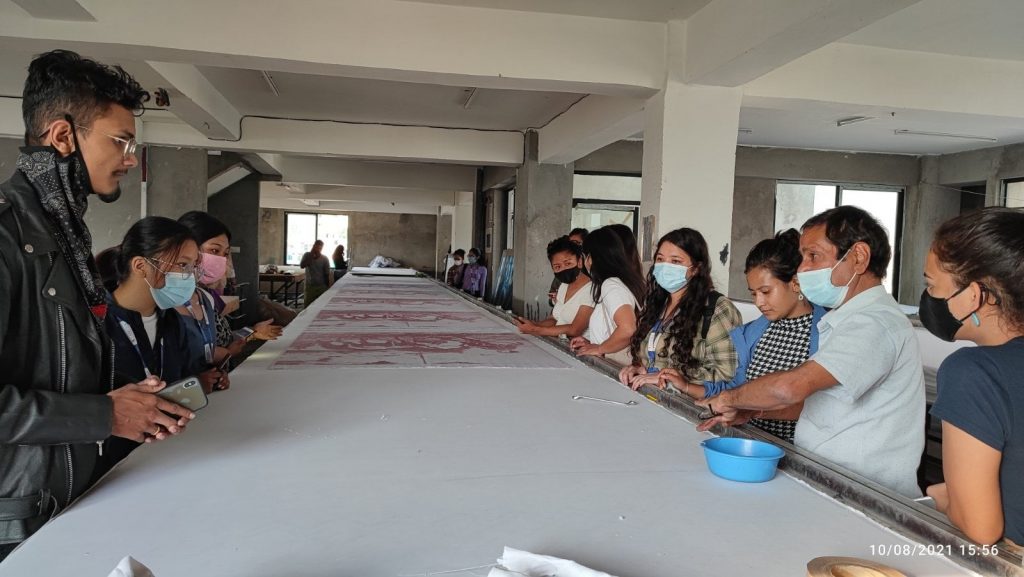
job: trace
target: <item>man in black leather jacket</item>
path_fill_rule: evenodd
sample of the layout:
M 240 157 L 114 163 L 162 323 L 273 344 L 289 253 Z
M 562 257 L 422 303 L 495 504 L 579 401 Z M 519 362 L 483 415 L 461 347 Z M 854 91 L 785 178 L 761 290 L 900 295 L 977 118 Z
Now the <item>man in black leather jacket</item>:
M 95 273 L 90 234 L 82 219 L 90 193 L 109 203 L 119 196 L 118 180 L 136 165 L 133 110 L 140 110 L 147 93 L 120 68 L 110 68 L 62 50 L 37 56 L 30 66 L 22 103 L 27 137 L 12 178 L 0 186 L 0 452 L 0 560 L 93 483 L 96 461 L 104 440 L 112 435 L 140 441 L 161 439 L 181 431 L 194 414 L 155 395 L 164 385 L 156 379 L 112 390 L 113 350 L 102 328 L 106 297 Z

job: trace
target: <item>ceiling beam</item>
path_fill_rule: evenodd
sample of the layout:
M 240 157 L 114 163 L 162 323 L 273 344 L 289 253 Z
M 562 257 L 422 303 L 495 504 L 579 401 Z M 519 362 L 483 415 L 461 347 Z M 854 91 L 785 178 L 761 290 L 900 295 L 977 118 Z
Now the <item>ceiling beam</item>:
M 802 57 L 744 86 L 744 103 L 766 107 L 772 99 L 805 100 L 859 105 L 1013 118 L 1024 118 L 1024 62 L 966 57 L 837 43 L 825 47 Z
M 103 2 L 96 22 L 84 27 L 14 15 L 0 20 L 0 49 L 48 50 L 58 45 L 108 61 L 137 60 L 378 79 L 458 86 L 648 96 L 664 84 L 665 26 L 660 23 L 404 2 L 396 0 L 307 0 L 287 4 L 272 0 L 252 0 L 240 10 L 237 3 L 202 0 Z M 500 21 L 503 29 L 516 31 L 516 41 L 496 40 L 494 22 Z
M 589 95 L 539 131 L 538 159 L 540 163 L 559 164 L 568 164 L 612 143 L 635 135 L 644 130 L 644 107 L 646 99 Z
M 90 22 L 95 22 L 93 15 L 76 0 L 12 0 L 12 2 L 22 8 L 30 15 L 35 18 L 48 20 Z
M 473 191 L 476 187 L 476 167 L 465 166 L 374 162 L 347 160 L 332 158 L 303 158 L 271 154 L 261 154 L 262 160 L 280 174 L 284 182 L 295 183 L 346 186 L 404 188 L 416 188 L 447 191 Z
M 284 183 L 261 183 L 261 191 L 266 191 L 275 195 L 300 200 L 401 203 L 408 204 L 418 204 L 428 206 L 454 206 L 456 202 L 456 193 L 452 191 L 446 192 L 434 190 L 399 188 L 379 188 L 348 186 L 338 187 L 314 187 L 308 186 L 296 190 Z
M 845 37 L 862 28 L 921 0 L 788 0 L 784 2 L 751 2 L 747 0 L 714 0 L 686 21 L 683 81 L 687 83 L 736 87 L 751 81 L 797 58 Z
M 167 110 L 196 130 L 209 138 L 236 139 L 240 136 L 239 129 L 241 121 L 241 115 L 226 97 L 214 87 L 206 77 L 193 65 L 176 63 L 149 61 L 143 62 L 129 61 L 122 64 L 147 90 L 165 89 L 169 92 L 170 103 Z
M 352 124 L 322 121 L 318 122 L 254 118 L 248 118 L 243 121 L 242 137 L 236 141 L 211 140 L 186 124 L 156 119 L 144 123 L 142 135 L 146 144 L 308 156 L 334 156 L 354 159 L 475 165 L 496 165 L 515 166 L 523 163 L 523 136 L 520 132 L 394 126 L 374 124 Z

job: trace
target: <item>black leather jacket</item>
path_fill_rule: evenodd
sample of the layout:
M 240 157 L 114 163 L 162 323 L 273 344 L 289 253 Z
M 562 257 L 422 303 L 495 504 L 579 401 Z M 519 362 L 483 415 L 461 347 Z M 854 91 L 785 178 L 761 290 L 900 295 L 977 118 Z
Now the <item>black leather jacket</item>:
M 100 443 L 111 434 L 113 401 L 105 394 L 111 390 L 113 358 L 108 339 L 96 325 L 76 277 L 59 250 L 34 189 L 19 171 L 10 180 L 0 185 L 0 544 L 21 542 L 45 523 L 56 509 L 63 508 L 86 490 L 92 481 Z

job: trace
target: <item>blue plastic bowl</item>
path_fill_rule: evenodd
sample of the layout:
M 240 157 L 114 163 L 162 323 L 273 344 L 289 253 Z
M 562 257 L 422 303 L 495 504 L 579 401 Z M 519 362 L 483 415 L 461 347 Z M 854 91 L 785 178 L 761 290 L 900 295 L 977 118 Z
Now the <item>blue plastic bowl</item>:
M 785 453 L 782 449 L 770 443 L 750 439 L 721 437 L 705 440 L 701 443 L 709 469 L 717 476 L 730 480 L 750 483 L 767 482 L 775 476 L 778 463 Z

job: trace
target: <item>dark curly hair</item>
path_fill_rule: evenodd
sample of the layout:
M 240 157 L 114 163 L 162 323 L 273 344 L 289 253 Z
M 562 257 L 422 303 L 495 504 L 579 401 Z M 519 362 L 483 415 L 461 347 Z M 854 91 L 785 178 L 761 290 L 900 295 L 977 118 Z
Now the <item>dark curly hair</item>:
M 1006 321 L 1017 330 L 1024 329 L 1024 212 L 1018 209 L 990 207 L 963 214 L 944 223 L 937 230 L 932 246 L 942 268 L 951 274 L 960 288 L 976 281 L 1000 308 Z
M 37 145 L 48 124 L 69 115 L 79 124 L 89 126 L 97 116 L 106 112 L 111 105 L 119 105 L 137 114 L 150 96 L 132 77 L 119 66 L 109 66 L 81 57 L 77 53 L 65 50 L 55 50 L 37 56 L 30 64 L 23 92 L 22 111 L 26 131 L 25 142 L 29 145 Z
M 826 236 L 831 243 L 837 247 L 837 258 L 843 258 L 854 244 L 862 241 L 870 247 L 870 258 L 867 269 L 880 279 L 884 279 L 887 273 L 887 268 L 892 256 L 892 250 L 889 243 L 888 234 L 878 220 L 865 210 L 854 206 L 844 205 L 823 212 L 812 217 L 802 225 L 802 231 L 824 224 Z
M 778 233 L 772 238 L 765 239 L 756 244 L 747 257 L 745 264 L 745 274 L 756 268 L 765 268 L 776 278 L 784 283 L 789 283 L 796 275 L 802 260 L 799 244 L 800 236 L 799 232 L 792 228 Z
M 568 236 L 562 236 L 550 242 L 547 246 L 547 255 L 549 260 L 557 254 L 563 252 L 567 252 L 578 258 L 582 258 L 582 247 L 571 241 Z
M 703 324 L 704 313 L 714 286 L 711 276 L 711 262 L 706 241 L 700 232 L 689 228 L 681 228 L 666 233 L 658 242 L 658 248 L 667 243 L 671 243 L 688 254 L 692 261 L 692 275 L 687 282 L 684 294 L 678 306 L 676 313 L 664 331 L 673 344 L 670 355 L 659 351 L 662 356 L 670 356 L 672 362 L 689 380 L 700 366 L 700 362 L 692 356 L 693 345 Z M 634 364 L 638 364 L 649 333 L 664 312 L 670 294 L 655 281 L 653 265 L 647 275 L 648 292 L 638 321 L 638 327 L 632 338 L 630 349 Z

